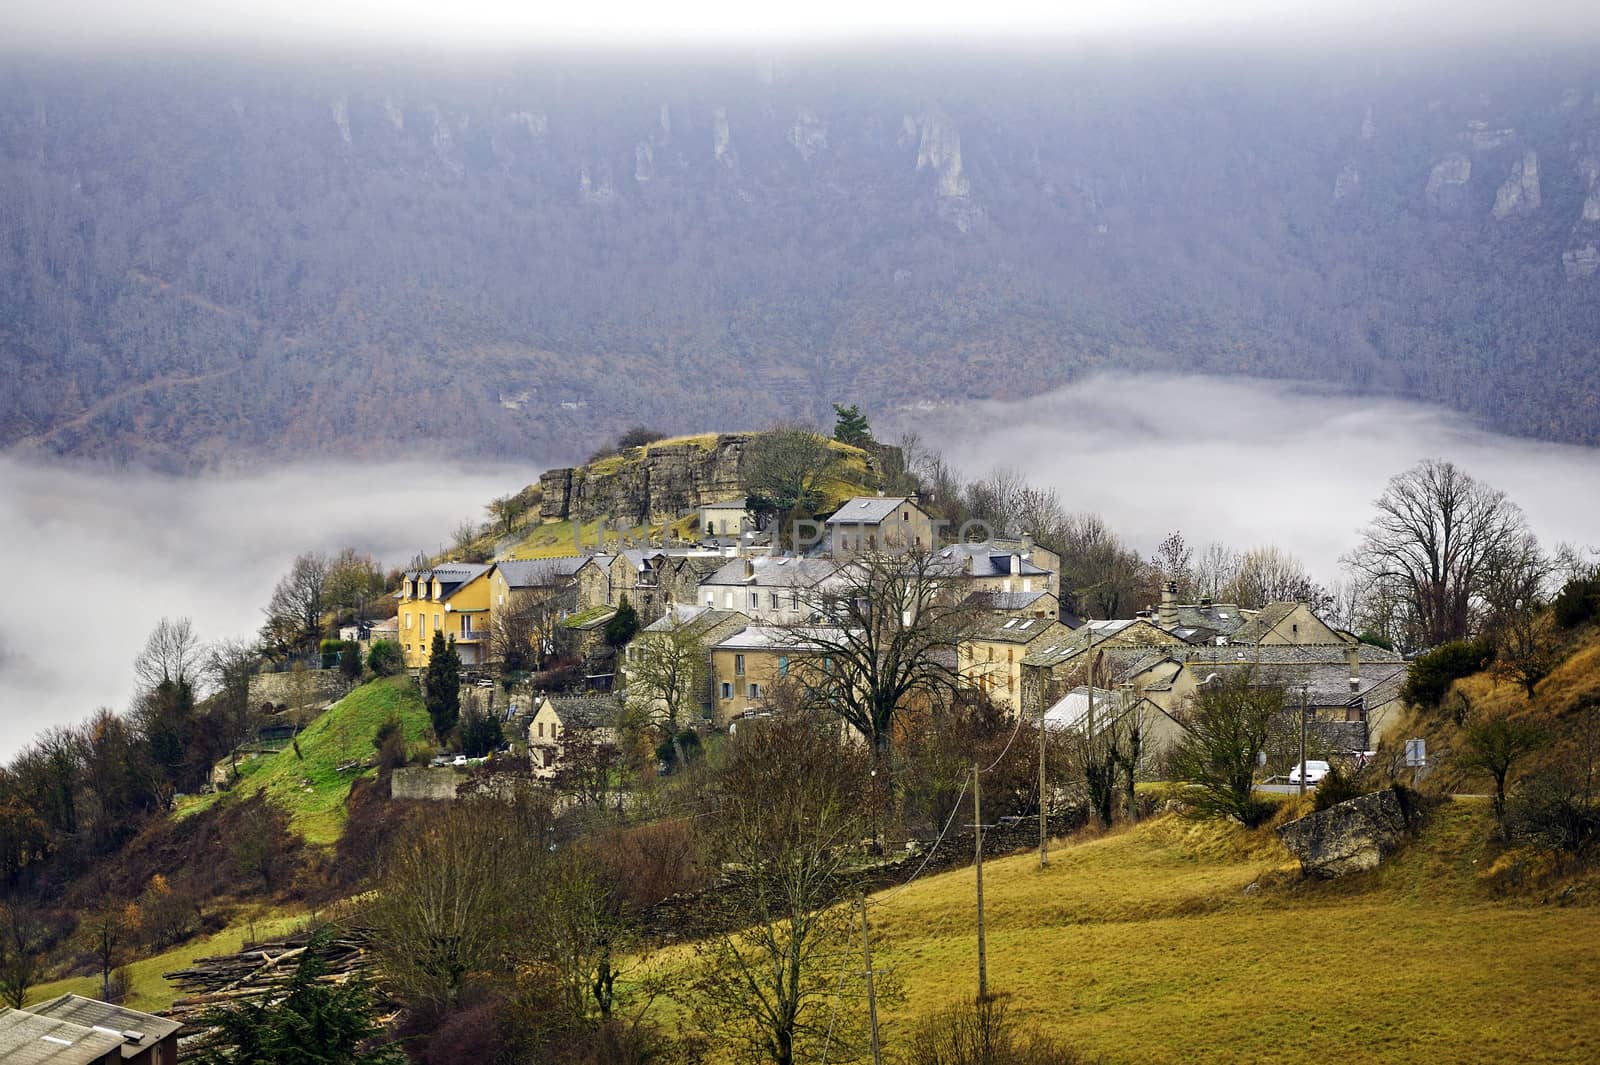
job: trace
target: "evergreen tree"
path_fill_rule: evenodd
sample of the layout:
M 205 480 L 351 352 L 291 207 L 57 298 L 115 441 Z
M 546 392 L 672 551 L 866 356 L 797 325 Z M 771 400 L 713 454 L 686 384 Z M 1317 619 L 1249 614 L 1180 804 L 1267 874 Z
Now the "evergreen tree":
M 452 640 L 446 641 L 443 633 L 436 630 L 433 637 L 428 665 L 424 675 L 425 703 L 437 739 L 442 744 L 457 724 L 459 717 L 459 693 L 461 674 L 461 662 Z
M 638 613 L 624 594 L 621 598 L 616 614 L 607 622 L 604 635 L 607 644 L 614 649 L 620 649 L 631 641 L 640 628 Z
M 853 404 L 848 407 L 835 403 L 833 407 L 836 414 L 836 422 L 833 436 L 836 441 L 859 447 L 871 441 L 871 433 L 867 417 L 862 413 L 858 405 Z

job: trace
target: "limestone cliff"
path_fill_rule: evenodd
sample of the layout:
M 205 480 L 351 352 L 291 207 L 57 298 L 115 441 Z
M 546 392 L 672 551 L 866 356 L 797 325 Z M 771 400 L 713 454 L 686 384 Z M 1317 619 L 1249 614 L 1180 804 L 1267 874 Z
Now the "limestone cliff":
M 614 523 L 653 524 L 678 518 L 707 503 L 743 498 L 745 491 L 742 466 L 745 450 L 754 433 L 723 433 L 674 438 L 600 458 L 584 466 L 548 470 L 540 478 L 542 521 L 575 519 L 586 522 L 603 517 Z M 895 464 L 897 448 L 873 443 L 866 452 L 843 445 L 833 445 L 844 454 L 828 493 L 839 498 L 876 490 L 880 471 Z
M 549 470 L 540 477 L 542 496 L 540 515 L 544 521 L 603 517 L 619 522 L 645 523 L 669 520 L 706 503 L 742 497 L 744 491 L 740 471 L 744 449 L 752 434 L 730 433 L 666 441 L 605 458 L 585 466 Z

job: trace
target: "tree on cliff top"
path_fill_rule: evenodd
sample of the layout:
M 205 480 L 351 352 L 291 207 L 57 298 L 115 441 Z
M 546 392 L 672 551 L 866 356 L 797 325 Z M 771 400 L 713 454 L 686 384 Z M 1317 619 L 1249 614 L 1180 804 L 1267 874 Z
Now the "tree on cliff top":
M 847 407 L 835 402 L 832 406 L 836 416 L 836 420 L 833 438 L 837 441 L 857 447 L 863 446 L 872 440 L 870 428 L 867 417 L 863 414 L 858 405 L 853 404 Z
M 787 528 L 794 520 L 810 517 L 823 502 L 823 488 L 841 460 L 829 440 L 814 431 L 799 426 L 781 426 L 755 436 L 744 451 L 742 470 L 749 510 L 778 522 L 780 539 L 787 534 Z

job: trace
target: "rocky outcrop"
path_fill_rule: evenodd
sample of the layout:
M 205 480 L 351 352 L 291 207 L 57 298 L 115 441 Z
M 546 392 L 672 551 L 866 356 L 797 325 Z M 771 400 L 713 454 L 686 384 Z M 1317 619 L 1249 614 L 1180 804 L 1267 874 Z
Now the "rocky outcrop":
M 1425 196 L 1429 207 L 1442 213 L 1454 213 L 1466 206 L 1466 187 L 1471 175 L 1472 166 L 1470 160 L 1457 152 L 1446 157 L 1433 166 L 1425 190 Z
M 703 504 L 742 497 L 741 461 L 751 434 L 732 433 L 650 445 L 580 467 L 549 470 L 540 477 L 542 520 L 577 518 L 588 521 L 602 516 L 613 522 L 651 523 L 675 518 Z
M 1507 179 L 1498 189 L 1495 203 L 1492 210 L 1493 217 L 1502 220 L 1512 216 L 1529 214 L 1538 209 L 1541 201 L 1541 195 L 1537 153 L 1530 148 L 1521 159 L 1514 163 Z
M 1310 877 L 1333 878 L 1373 869 L 1402 846 L 1408 834 L 1420 822 L 1420 814 L 1394 789 L 1387 789 L 1346 801 L 1282 826 L 1277 833 L 1284 845 L 1300 860 L 1303 872 Z
M 712 113 L 713 155 L 716 161 L 731 168 L 737 165 L 737 159 L 731 139 L 731 131 L 726 107 L 717 106 Z
M 1338 201 L 1354 195 L 1359 191 L 1361 178 L 1359 169 L 1352 163 L 1347 163 L 1336 177 L 1333 192 L 1333 200 Z
M 1600 271 L 1600 252 L 1593 243 L 1564 252 L 1562 256 L 1562 264 L 1566 277 L 1570 280 L 1574 280 L 1591 277 Z
M 809 108 L 803 108 L 798 113 L 795 121 L 788 134 L 788 140 L 803 160 L 808 162 L 820 151 L 827 148 L 827 127 L 820 119 L 815 111 Z
M 609 168 L 602 164 L 597 170 L 597 176 L 591 177 L 590 169 L 586 166 L 580 169 L 578 193 L 580 201 L 586 204 L 600 206 L 611 202 L 617 196 Z

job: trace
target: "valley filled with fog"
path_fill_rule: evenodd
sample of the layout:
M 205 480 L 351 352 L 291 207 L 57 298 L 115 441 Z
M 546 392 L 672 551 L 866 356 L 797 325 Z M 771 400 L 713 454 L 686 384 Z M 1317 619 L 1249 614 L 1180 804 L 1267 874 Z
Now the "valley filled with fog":
M 1423 457 L 1446 457 L 1513 497 L 1545 543 L 1600 544 L 1600 451 L 1513 438 L 1480 431 L 1459 415 L 1418 404 L 1307 391 L 1304 386 L 1239 379 L 1105 375 L 1034 399 L 907 411 L 877 427 L 885 441 L 909 426 L 969 477 L 1007 466 L 1058 492 L 1067 510 L 1096 511 L 1143 553 L 1176 528 L 1197 548 L 1215 539 L 1239 549 L 1272 542 L 1298 555 L 1318 579 L 1331 583 L 1387 479 Z M 0 458 L 0 540 L 11 548 L 13 608 L 0 621 L 0 747 L 11 751 L 45 725 L 79 720 L 101 704 L 123 709 L 131 690 L 130 662 L 161 616 L 189 616 L 207 640 L 254 635 L 272 586 L 298 552 L 353 546 L 391 567 L 440 548 L 460 521 L 484 519 L 484 503 L 536 479 L 540 467 L 365 463 L 285 467 L 262 473 L 176 477 L 9 458 Z

